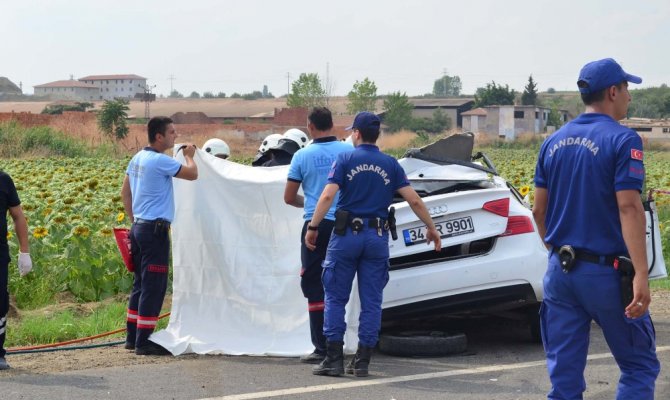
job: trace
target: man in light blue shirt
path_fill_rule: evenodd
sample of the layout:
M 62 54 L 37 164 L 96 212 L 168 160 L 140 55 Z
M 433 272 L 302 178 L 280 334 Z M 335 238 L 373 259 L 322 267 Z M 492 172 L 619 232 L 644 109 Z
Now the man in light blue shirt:
M 133 288 L 130 296 L 127 317 L 127 332 L 125 349 L 134 350 L 137 355 L 166 355 L 170 353 L 161 346 L 150 341 L 149 338 L 156 325 L 167 287 L 168 277 L 170 246 L 169 228 L 174 216 L 173 177 L 189 180 L 197 179 L 197 167 L 193 159 L 196 147 L 192 144 L 188 144 L 183 147 L 185 161 L 183 165 L 163 152 L 174 147 L 174 142 L 177 135 L 172 120 L 167 117 L 154 117 L 147 123 L 149 145 L 136 154 L 131 160 L 126 171 L 121 193 L 124 209 L 133 224 L 130 231 L 131 251 L 135 267 Z
M 322 264 L 326 254 L 328 243 L 334 224 L 337 201 L 333 203 L 324 220 L 319 226 L 319 233 L 316 249 L 312 251 L 306 248 L 304 240 L 305 234 L 319 198 L 326 184 L 331 166 L 340 153 L 353 150 L 350 144 L 338 141 L 331 132 L 333 125 L 331 111 L 324 107 L 315 107 L 309 114 L 307 127 L 313 139 L 313 143 L 295 153 L 291 162 L 284 197 L 285 203 L 305 209 L 303 228 L 301 234 L 301 288 L 308 302 L 311 336 L 315 349 L 311 354 L 301 357 L 301 362 L 312 363 L 320 363 L 326 356 L 326 340 L 323 334 L 324 302 L 324 292 L 321 280 Z M 302 184 L 304 197 L 297 194 Z

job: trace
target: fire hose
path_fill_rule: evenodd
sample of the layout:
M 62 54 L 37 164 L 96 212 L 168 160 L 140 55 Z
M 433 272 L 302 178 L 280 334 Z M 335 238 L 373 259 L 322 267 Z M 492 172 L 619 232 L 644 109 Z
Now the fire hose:
M 119 333 L 125 332 L 127 328 L 121 328 L 116 330 L 91 336 L 57 343 L 20 347 L 10 348 L 6 350 L 7 354 L 22 354 L 48 352 L 84 349 L 111 346 L 117 345 L 125 343 L 125 341 L 119 341 L 95 344 L 76 346 L 67 346 L 69 345 L 79 343 L 113 335 Z M 159 320 L 165 318 L 171 314 L 168 312 L 158 317 Z

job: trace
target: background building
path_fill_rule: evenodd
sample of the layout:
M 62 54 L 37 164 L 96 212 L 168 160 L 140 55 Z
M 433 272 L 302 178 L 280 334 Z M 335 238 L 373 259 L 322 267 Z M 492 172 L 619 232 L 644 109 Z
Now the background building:
M 93 101 L 99 100 L 100 96 L 100 89 L 94 85 L 81 82 L 76 80 L 71 79 L 52 82 L 40 85 L 34 86 L 34 92 L 35 96 L 47 96 L 52 100 Z
M 116 98 L 120 98 L 133 99 L 137 93 L 144 93 L 147 82 L 147 78 L 142 77 L 134 74 L 125 74 L 123 75 L 92 75 L 77 79 L 81 82 L 93 85 L 100 90 L 98 100 L 110 100 Z

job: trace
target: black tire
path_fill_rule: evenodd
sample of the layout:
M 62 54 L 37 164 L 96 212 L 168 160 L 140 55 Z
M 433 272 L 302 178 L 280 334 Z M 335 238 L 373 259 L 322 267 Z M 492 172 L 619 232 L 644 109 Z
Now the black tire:
M 387 334 L 381 334 L 379 342 L 379 351 L 390 355 L 410 357 L 415 356 L 444 356 L 464 352 L 467 348 L 467 339 L 464 333 L 451 333 L 439 331 L 407 331 Z
M 541 330 L 539 310 L 540 310 L 540 304 L 539 304 L 528 307 L 527 312 L 527 321 L 528 321 L 531 340 L 532 342 L 540 344 L 542 343 Z

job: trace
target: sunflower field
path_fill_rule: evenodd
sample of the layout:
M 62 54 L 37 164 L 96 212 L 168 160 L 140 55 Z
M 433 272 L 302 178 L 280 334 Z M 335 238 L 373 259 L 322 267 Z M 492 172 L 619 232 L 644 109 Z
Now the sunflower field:
M 15 262 L 18 245 L 11 226 L 8 234 L 12 259 L 10 266 L 10 292 L 16 297 L 19 308 L 34 308 L 56 301 L 61 293 L 70 293 L 79 301 L 97 301 L 119 293 L 128 293 L 132 285 L 132 276 L 124 267 L 113 236 L 113 227 L 129 227 L 130 223 L 124 213 L 120 195 L 120 190 L 128 158 L 116 159 L 111 157 L 91 158 L 4 159 L 0 163 L 0 168 L 11 175 L 17 187 L 29 225 L 33 271 L 24 278 L 19 277 Z M 479 148 L 490 157 L 501 175 L 516 187 L 524 196 L 529 194 L 532 202 L 534 169 L 538 151 L 530 149 L 515 149 Z M 647 189 L 670 189 L 670 153 L 658 152 L 645 152 L 645 163 L 647 170 Z M 666 260 L 670 260 L 670 196 L 659 193 L 656 197 L 661 224 Z

